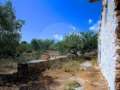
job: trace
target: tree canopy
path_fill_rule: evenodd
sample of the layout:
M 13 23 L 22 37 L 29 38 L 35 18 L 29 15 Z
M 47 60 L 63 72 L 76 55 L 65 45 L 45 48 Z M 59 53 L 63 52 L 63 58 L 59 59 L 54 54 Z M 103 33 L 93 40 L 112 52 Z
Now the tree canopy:
M 23 26 L 24 22 L 25 21 L 17 19 L 15 13 L 11 2 L 9 1 L 8 1 L 4 4 L 0 4 L 0 57 L 15 56 L 16 51 L 16 47 L 18 46 L 20 40 L 21 34 L 20 35 L 22 24 Z
M 64 39 L 56 44 L 56 46 L 57 50 L 58 50 L 63 53 L 69 53 L 73 54 L 77 56 L 78 54 L 79 53 L 84 54 L 85 52 L 89 52 L 93 50 L 97 49 L 97 33 L 93 32 L 82 32 L 80 33 L 73 33 L 64 37 Z

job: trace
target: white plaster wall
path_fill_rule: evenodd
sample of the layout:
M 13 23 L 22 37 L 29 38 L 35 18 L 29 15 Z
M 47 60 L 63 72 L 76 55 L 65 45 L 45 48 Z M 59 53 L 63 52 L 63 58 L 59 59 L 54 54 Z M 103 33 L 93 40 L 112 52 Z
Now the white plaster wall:
M 112 0 L 108 0 L 108 6 L 107 11 L 103 11 L 103 15 L 102 18 L 103 16 L 101 23 L 101 27 L 99 35 L 99 62 L 101 70 L 108 83 L 109 87 L 109 90 L 115 90 L 115 65 L 116 61 L 115 63 L 116 57 L 115 42 L 116 38 L 115 34 L 115 30 L 117 25 L 116 26 L 116 21 L 114 13 L 114 1 Z

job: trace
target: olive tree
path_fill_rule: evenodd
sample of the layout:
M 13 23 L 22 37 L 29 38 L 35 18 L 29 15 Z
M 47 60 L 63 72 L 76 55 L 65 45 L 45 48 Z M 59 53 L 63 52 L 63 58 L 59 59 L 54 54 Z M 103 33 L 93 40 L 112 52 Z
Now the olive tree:
M 21 33 L 20 35 L 22 24 L 23 26 L 24 21 L 22 20 L 17 19 L 15 13 L 11 2 L 9 1 L 8 1 L 4 4 L 0 4 L 0 57 L 6 57 L 10 56 L 14 57 L 16 53 L 16 48 L 19 44 L 20 39 L 21 35 L 20 37 Z

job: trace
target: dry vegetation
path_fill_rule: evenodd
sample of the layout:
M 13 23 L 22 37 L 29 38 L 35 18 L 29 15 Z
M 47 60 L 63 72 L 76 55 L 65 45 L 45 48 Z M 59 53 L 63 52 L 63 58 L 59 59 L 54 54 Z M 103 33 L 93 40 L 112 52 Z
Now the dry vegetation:
M 107 90 L 107 85 L 101 74 L 98 66 L 97 63 L 96 57 L 95 57 L 90 60 L 86 60 L 83 58 L 71 59 L 70 61 L 69 59 L 67 60 L 63 59 L 65 60 L 56 61 L 53 63 L 52 61 L 52 65 L 50 62 L 50 65 L 48 69 L 39 76 L 39 80 L 37 82 L 31 81 L 26 84 L 27 86 L 27 88 L 34 88 L 32 87 L 36 88 L 36 90 L 75 90 L 73 89 L 79 86 L 83 87 L 84 89 L 85 90 Z M 85 69 L 82 67 L 81 66 L 82 63 L 86 62 L 86 61 L 91 63 L 92 65 L 92 67 Z M 14 60 L 12 63 L 8 62 L 7 65 L 9 65 L 6 67 L 13 69 L 14 71 L 15 66 L 16 65 L 13 65 Z M 2 64 L 3 66 L 2 67 L 7 64 L 3 64 L 5 65 Z M 36 84 L 33 85 L 33 83 L 37 83 Z M 33 90 L 35 89 L 31 89 L 29 90 Z M 1 61 L 4 62 L 4 60 Z M 43 89 L 40 89 L 41 87 Z M 14 67 L 10 67 L 13 66 L 14 66 Z M 5 89 L 8 90 L 10 89 Z M 17 89 L 12 89 L 15 90 Z M 35 87 L 33 86 L 35 85 Z M 37 89 L 38 87 L 39 89 Z
M 6 73 L 16 72 L 17 70 L 17 62 L 11 58 L 7 59 L 0 59 L 0 74 L 3 73 L 3 74 Z
M 91 69 L 85 70 L 80 67 L 81 62 L 77 60 L 72 61 L 62 64 L 62 67 L 57 69 L 50 69 L 44 72 L 43 75 L 44 76 L 50 77 L 52 78 L 52 82 L 48 84 L 47 84 L 50 89 L 51 90 L 75 90 L 72 88 L 77 86 L 75 85 L 79 85 L 76 83 L 80 83 L 78 84 L 80 85 L 86 90 L 107 90 L 107 85 L 100 72 L 96 62 L 96 59 L 95 58 L 90 61 L 91 63 L 92 61 L 92 65 L 93 65 Z M 49 79 L 48 79 L 44 82 L 49 82 Z

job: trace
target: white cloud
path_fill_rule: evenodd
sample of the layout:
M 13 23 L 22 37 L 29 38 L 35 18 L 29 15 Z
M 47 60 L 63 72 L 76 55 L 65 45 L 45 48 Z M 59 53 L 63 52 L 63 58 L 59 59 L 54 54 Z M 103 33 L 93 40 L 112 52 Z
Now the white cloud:
M 63 40 L 63 36 L 59 34 L 55 34 L 53 35 L 54 39 L 59 41 Z
M 89 27 L 89 30 L 94 31 L 99 31 L 100 25 L 100 21 L 99 19 L 96 23 Z
M 94 21 L 91 19 L 89 19 L 88 22 L 90 24 Z
M 75 28 L 77 27 L 73 26 L 71 28 L 73 31 L 77 29 Z
M 72 24 L 70 27 L 70 30 L 75 31 L 78 29 L 74 26 Z

